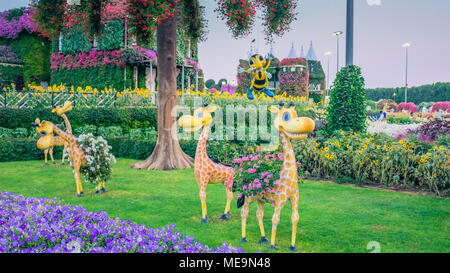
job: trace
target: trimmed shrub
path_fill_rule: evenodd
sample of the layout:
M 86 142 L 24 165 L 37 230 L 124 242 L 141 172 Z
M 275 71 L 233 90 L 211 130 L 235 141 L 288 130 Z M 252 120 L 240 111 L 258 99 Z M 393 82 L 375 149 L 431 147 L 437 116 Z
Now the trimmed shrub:
M 156 128 L 157 124 L 157 109 L 153 108 L 77 108 L 76 107 L 66 115 L 75 131 L 77 127 L 88 125 L 94 125 L 97 127 L 120 126 L 123 130 L 127 131 L 131 128 Z M 62 123 L 63 120 L 47 108 L 34 109 L 28 108 L 17 109 L 5 108 L 0 108 L 0 127 L 9 128 L 30 128 L 32 123 L 37 118 L 44 120 L 50 121 L 56 124 Z
M 334 86 L 330 93 L 330 104 L 328 108 L 328 113 L 327 120 L 328 124 L 326 128 L 327 132 L 331 134 L 338 130 L 347 131 L 360 132 L 365 129 L 366 113 L 366 105 L 364 83 L 364 79 L 361 74 L 361 69 L 356 66 L 349 66 L 341 69 L 338 74 L 334 82 Z

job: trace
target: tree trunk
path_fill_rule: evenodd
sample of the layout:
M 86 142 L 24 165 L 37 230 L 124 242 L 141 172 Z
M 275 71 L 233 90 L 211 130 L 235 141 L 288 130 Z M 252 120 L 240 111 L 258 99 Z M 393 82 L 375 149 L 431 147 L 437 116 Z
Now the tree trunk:
M 157 67 L 158 71 L 157 75 L 158 85 L 158 136 L 157 143 L 151 155 L 147 160 L 133 164 L 131 167 L 141 169 L 169 170 L 189 168 L 193 167 L 193 159 L 181 150 L 176 133 L 176 115 L 172 115 L 172 112 L 175 108 L 177 103 L 176 70 L 176 18 L 171 18 L 162 21 L 157 30 L 157 52 L 158 62 Z M 170 0 L 173 6 L 175 6 L 175 0 Z

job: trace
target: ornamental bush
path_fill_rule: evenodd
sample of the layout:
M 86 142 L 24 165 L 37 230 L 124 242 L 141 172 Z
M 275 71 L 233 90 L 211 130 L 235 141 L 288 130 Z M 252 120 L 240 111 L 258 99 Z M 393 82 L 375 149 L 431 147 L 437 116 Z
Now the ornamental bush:
M 359 67 L 352 65 L 341 69 L 338 73 L 334 82 L 334 85 L 330 92 L 330 104 L 328 108 L 328 113 L 327 120 L 328 124 L 326 128 L 328 134 L 331 134 L 339 130 L 345 131 L 360 132 L 365 129 L 366 113 L 365 93 L 364 84 L 364 79 L 361 74 L 361 70 Z
M 417 112 L 418 107 L 413 103 L 405 103 L 403 102 L 398 105 L 396 110 L 399 112 L 405 110 L 409 112 L 409 113 L 413 113 Z
M 444 102 L 438 102 L 434 104 L 432 108 L 432 112 L 440 111 L 445 111 L 450 112 L 450 101 L 446 101 Z
M 91 134 L 85 134 L 87 135 L 82 135 L 77 138 L 77 141 L 86 158 L 86 165 L 81 165 L 80 171 L 86 181 L 91 183 L 95 183 L 104 182 L 108 181 L 112 173 L 112 164 L 116 163 L 115 157 L 110 153 L 111 147 L 103 137 L 95 137 Z

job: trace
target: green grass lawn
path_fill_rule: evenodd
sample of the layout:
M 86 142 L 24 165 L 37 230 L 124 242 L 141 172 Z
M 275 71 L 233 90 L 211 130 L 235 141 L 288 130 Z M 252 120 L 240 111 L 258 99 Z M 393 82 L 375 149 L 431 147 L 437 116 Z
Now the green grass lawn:
M 116 217 L 152 227 L 160 227 L 174 223 L 176 230 L 193 237 L 200 242 L 213 246 L 220 244 L 225 241 L 243 248 L 247 252 L 267 251 L 267 245 L 258 245 L 260 235 L 256 217 L 256 203 L 253 204 L 248 221 L 247 234 L 248 244 L 240 243 L 241 231 L 240 211 L 236 207 L 236 199 L 232 204 L 232 217 L 227 223 L 219 219 L 223 211 L 226 201 L 224 185 L 209 185 L 207 189 L 207 202 L 210 221 L 207 225 L 200 223 L 201 209 L 197 186 L 192 169 L 175 171 L 140 171 L 128 167 L 135 160 L 119 159 L 110 182 L 107 186 L 108 193 L 94 196 L 94 187 L 88 184 L 84 185 L 86 195 L 82 198 L 76 198 L 76 189 L 71 168 L 67 166 L 43 166 L 43 161 L 14 162 L 0 163 L 0 191 L 7 191 L 27 196 L 52 198 L 58 196 L 64 203 L 81 205 L 92 211 L 107 211 L 110 217 Z M 300 218 L 296 245 L 300 252 L 368 252 L 367 245 L 370 241 L 380 242 L 381 252 L 450 252 L 450 200 L 425 196 L 421 196 L 321 182 L 307 182 L 300 184 Z M 288 252 L 291 235 L 291 208 L 289 204 L 283 209 L 277 233 L 277 244 L 281 252 Z M 265 208 L 265 226 L 267 235 L 270 239 L 271 223 L 273 207 L 267 204 Z

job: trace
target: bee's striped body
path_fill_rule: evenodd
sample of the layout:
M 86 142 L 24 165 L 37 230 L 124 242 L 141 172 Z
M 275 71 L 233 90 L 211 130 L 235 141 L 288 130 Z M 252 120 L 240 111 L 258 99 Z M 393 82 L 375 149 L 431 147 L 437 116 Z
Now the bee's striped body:
M 256 91 L 262 91 L 263 89 L 268 87 L 268 79 L 267 75 L 265 71 L 260 71 L 258 72 L 252 72 L 253 76 L 253 79 L 251 87 L 253 89 Z

